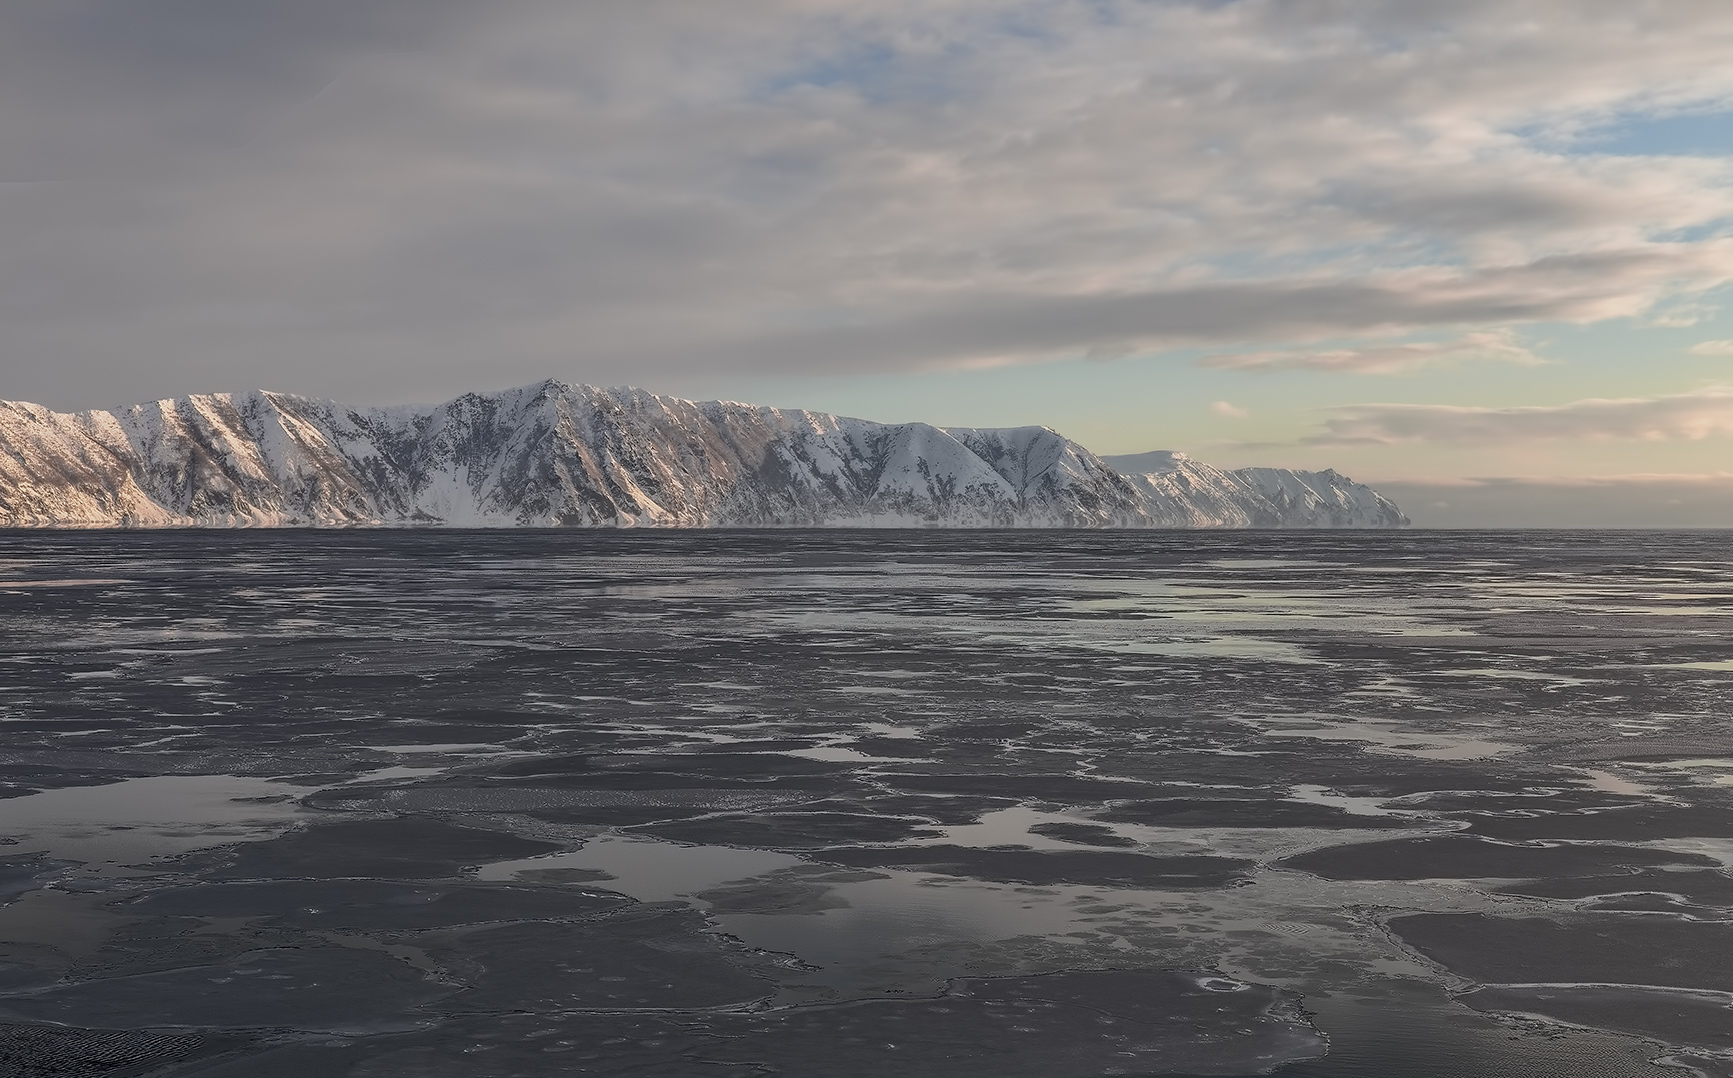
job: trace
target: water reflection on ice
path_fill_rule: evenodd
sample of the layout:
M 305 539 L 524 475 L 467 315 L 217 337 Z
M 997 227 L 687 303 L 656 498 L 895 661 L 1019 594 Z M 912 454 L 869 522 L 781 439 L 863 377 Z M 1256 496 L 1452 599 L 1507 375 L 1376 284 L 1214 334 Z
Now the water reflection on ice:
M 477 873 L 480 879 L 504 882 L 553 869 L 577 869 L 605 873 L 612 878 L 588 885 L 618 891 L 643 901 L 685 901 L 707 910 L 712 905 L 697 895 L 723 884 L 738 884 L 805 868 L 819 873 L 798 878 L 820 881 L 847 905 L 782 913 L 711 913 L 720 929 L 762 950 L 791 954 L 817 968 L 805 981 L 838 989 L 859 984 L 878 960 L 922 947 L 965 941 L 989 941 L 1028 935 L 1063 937 L 1078 927 L 1076 903 L 1096 896 L 1091 888 L 1002 885 L 904 870 L 842 871 L 828 877 L 821 867 L 791 854 L 608 836 L 591 842 L 576 852 L 486 865 Z M 1009 835 L 1022 816 L 986 828 Z M 1024 833 L 1029 845 L 1064 845 Z M 1049 815 L 1008 809 L 1043 819 Z
M 1583 783 L 1590 788 L 1598 791 L 1629 796 L 1647 796 L 1654 792 L 1647 787 L 1603 770 L 1584 769 L 1583 773 L 1586 777 Z
M 870 755 L 844 745 L 833 744 L 788 751 L 783 754 L 826 762 L 871 763 L 907 762 L 914 758 Z
M 579 850 L 569 853 L 489 864 L 478 871 L 481 880 L 505 882 L 517 878 L 520 873 L 573 868 L 599 871 L 608 874 L 607 888 L 643 901 L 679 901 L 708 888 L 801 864 L 801 859 L 791 855 L 718 846 L 686 845 L 647 839 L 607 837 L 591 841 Z
M 794 955 L 815 968 L 803 981 L 839 990 L 851 990 L 874 978 L 876 964 L 924 948 L 966 942 L 985 942 L 1037 935 L 1063 944 L 1080 927 L 1076 907 L 1086 889 L 1073 887 L 1047 888 L 992 884 L 894 869 L 874 870 L 882 878 L 834 884 L 835 895 L 848 905 L 809 913 L 711 914 L 722 930 L 759 949 Z
M 261 779 L 220 775 L 139 777 L 105 785 L 62 788 L 0 801 L 0 835 L 14 836 L 20 841 L 6 849 L 12 853 L 46 852 L 59 858 L 95 864 L 125 864 L 236 842 L 274 837 L 292 826 L 300 812 L 292 799 L 308 792 L 303 788 Z
M 1419 758 L 1442 760 L 1474 760 L 1492 758 L 1513 751 L 1516 746 L 1473 736 L 1417 731 L 1396 722 L 1363 719 L 1349 722 L 1316 721 L 1315 725 L 1300 727 L 1271 727 L 1263 729 L 1265 736 L 1280 738 L 1306 738 L 1330 741 L 1349 741 L 1369 744 L 1370 751 Z
M 1670 664 L 1664 664 L 1652 667 L 1654 669 L 1679 669 L 1718 672 L 1733 673 L 1733 659 L 1711 661 L 1689 662 Z
M 346 784 L 351 785 L 385 781 L 420 778 L 440 774 L 449 769 L 444 767 L 419 767 L 398 765 L 379 768 L 363 772 L 348 780 Z

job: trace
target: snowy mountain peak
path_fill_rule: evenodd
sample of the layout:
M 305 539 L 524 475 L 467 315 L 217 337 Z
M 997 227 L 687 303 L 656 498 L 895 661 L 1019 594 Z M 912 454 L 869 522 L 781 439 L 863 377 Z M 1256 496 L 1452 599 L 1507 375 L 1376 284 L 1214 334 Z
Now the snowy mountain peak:
M 436 406 L 363 409 L 277 392 L 216 393 L 155 401 L 109 412 L 55 413 L 32 403 L 0 402 L 0 525 L 65 527 L 420 525 L 517 526 L 1359 527 L 1401 527 L 1407 521 L 1391 502 L 1335 473 L 1253 469 L 1225 473 L 1174 452 L 1102 459 L 1048 428 L 942 428 L 923 423 L 882 424 L 832 415 L 723 401 L 695 402 L 627 387 L 601 388 L 550 380 L 496 393 L 470 393 Z

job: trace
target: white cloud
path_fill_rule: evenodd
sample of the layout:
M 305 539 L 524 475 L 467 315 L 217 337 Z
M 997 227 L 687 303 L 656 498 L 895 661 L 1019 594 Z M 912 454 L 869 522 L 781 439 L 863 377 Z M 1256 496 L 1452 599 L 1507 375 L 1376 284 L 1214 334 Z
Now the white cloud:
M 1733 216 L 1733 170 L 1726 159 L 1597 155 L 1569 140 L 1616 117 L 1733 98 L 1733 6 L 1532 0 L 1515 19 L 1507 3 L 1157 0 L 649 0 L 228 4 L 162 0 L 141 23 L 130 0 L 33 0 L 0 16 L 0 178 L 57 181 L 0 189 L 0 292 L 11 355 L 54 358 L 9 372 L 8 388 L 72 405 L 91 383 L 118 394 L 263 383 L 361 397 L 417 395 L 542 375 L 626 381 L 645 372 L 874 369 L 973 365 L 1193 345 L 1275 355 L 1269 364 L 1370 370 L 1470 356 L 1395 357 L 1374 344 L 1308 362 L 1294 342 L 1492 329 L 1535 320 L 1591 321 L 1677 309 L 1733 277 L 1723 223 Z
M 1688 349 L 1691 354 L 1702 355 L 1733 355 L 1733 340 L 1724 340 L 1710 340 L 1701 342 Z
M 1197 361 L 1200 366 L 1222 369 L 1260 371 L 1297 370 L 1369 374 L 1405 373 L 1428 367 L 1454 365 L 1475 360 L 1535 366 L 1546 362 L 1520 343 L 1512 332 L 1496 330 L 1469 334 L 1451 340 L 1408 342 L 1324 350 L 1290 349 L 1242 353 L 1223 353 L 1206 356 Z
M 1497 408 L 1412 404 L 1364 404 L 1335 408 L 1322 433 L 1303 440 L 1312 445 L 1373 445 L 1415 442 L 1479 445 L 1552 440 L 1694 440 L 1733 434 L 1733 387 L 1716 386 L 1689 393 L 1649 398 L 1581 400 L 1563 405 Z
M 1210 405 L 1211 411 L 1220 416 L 1235 419 L 1244 419 L 1249 417 L 1249 411 L 1224 400 L 1217 400 Z

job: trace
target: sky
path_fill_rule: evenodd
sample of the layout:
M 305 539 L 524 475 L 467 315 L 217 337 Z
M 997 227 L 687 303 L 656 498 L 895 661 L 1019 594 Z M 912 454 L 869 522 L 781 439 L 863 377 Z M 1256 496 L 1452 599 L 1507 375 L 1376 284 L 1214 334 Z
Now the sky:
M 1419 524 L 1439 526 L 1668 524 L 1733 527 L 1733 3 L 1669 0 L 533 0 L 9 0 L 0 7 L 0 396 L 76 411 L 192 393 L 264 388 L 366 404 L 429 402 L 551 378 L 906 421 L 975 426 L 1046 425 L 1106 454 L 1174 448 L 1220 466 L 1330 467 L 1391 493 Z

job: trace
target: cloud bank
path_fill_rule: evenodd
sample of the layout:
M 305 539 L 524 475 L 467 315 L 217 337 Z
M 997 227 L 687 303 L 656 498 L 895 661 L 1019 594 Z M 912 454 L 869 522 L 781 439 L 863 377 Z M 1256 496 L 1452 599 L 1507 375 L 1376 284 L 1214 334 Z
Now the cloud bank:
M 1413 404 L 1364 404 L 1336 408 L 1320 433 L 1304 440 L 1305 444 L 1347 446 L 1424 442 L 1465 445 L 1480 445 L 1559 440 L 1694 440 L 1733 434 L 1733 387 L 1716 386 L 1689 393 L 1649 398 L 1582 400 L 1562 405 L 1495 408 Z
M 1564 0 L 1426 6 L 1402 0 L 1154 0 L 598 0 L 594 2 L 426 0 L 17 0 L 0 11 L 0 310 L 9 394 L 75 407 L 177 389 L 266 384 L 362 399 L 426 395 L 553 374 L 600 381 L 722 372 L 863 372 L 986 365 L 1189 347 L 1217 348 L 1221 368 L 1385 371 L 1473 359 L 1527 361 L 1499 326 L 1658 315 L 1733 280 L 1733 171 L 1726 158 L 1599 153 L 1593 134 L 1630 118 L 1733 102 L 1733 7 Z M 1416 334 L 1453 337 L 1453 346 L 1378 343 Z M 1372 343 L 1308 352 L 1296 342 L 1356 338 Z
M 1221 369 L 1259 371 L 1298 370 L 1369 374 L 1405 373 L 1436 366 L 1449 366 L 1472 361 L 1489 361 L 1535 366 L 1547 362 L 1521 344 L 1509 331 L 1477 332 L 1446 341 L 1403 342 L 1354 348 L 1321 350 L 1278 350 L 1244 353 L 1223 353 L 1206 356 L 1197 361 L 1200 366 Z

